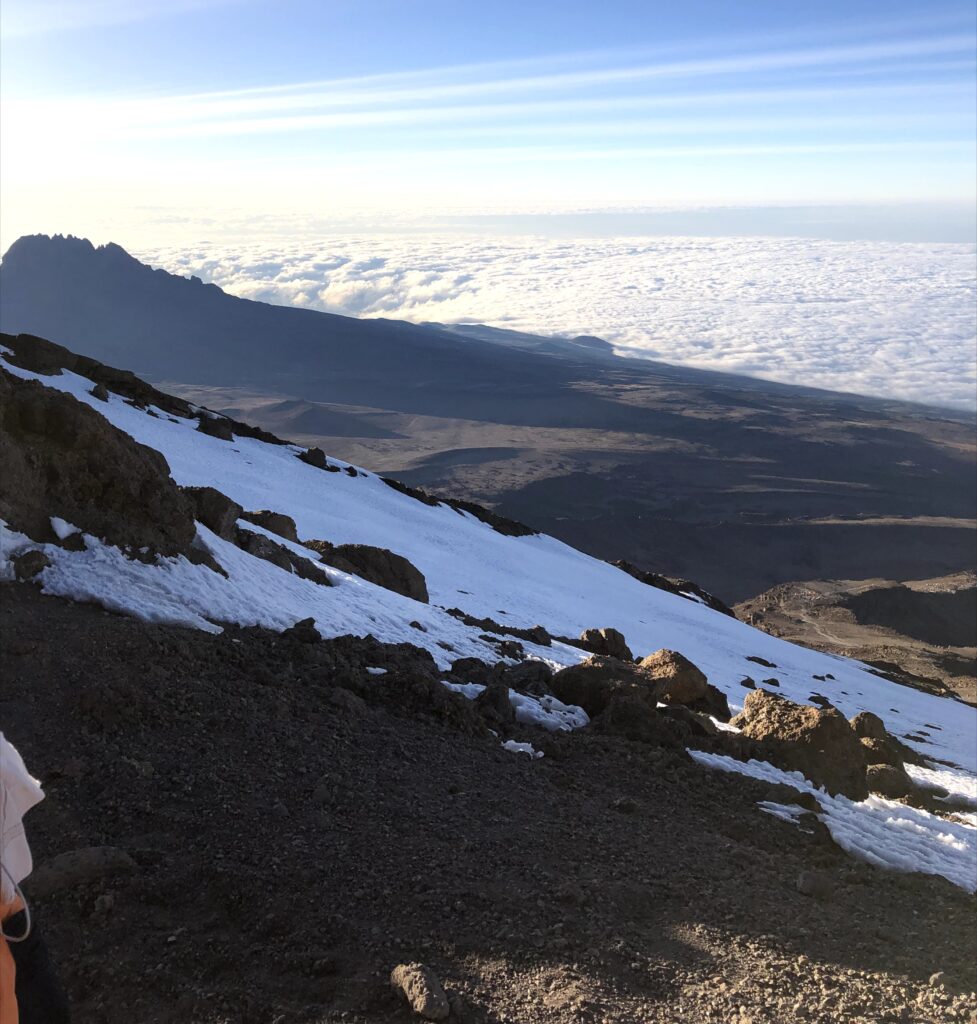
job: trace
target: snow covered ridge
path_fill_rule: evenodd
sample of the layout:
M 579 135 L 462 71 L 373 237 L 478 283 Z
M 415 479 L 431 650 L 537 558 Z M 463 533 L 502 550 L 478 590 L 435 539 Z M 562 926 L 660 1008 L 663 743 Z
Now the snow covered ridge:
M 878 714 L 896 736 L 923 736 L 910 742 L 926 756 L 943 759 L 971 771 L 977 770 L 977 710 L 880 679 L 858 663 L 797 647 L 701 605 L 643 584 L 617 568 L 544 535 L 506 537 L 469 514 L 443 505 L 431 506 L 390 488 L 373 472 L 327 473 L 296 458 L 304 449 L 236 436 L 229 442 L 199 432 L 195 420 L 185 420 L 152 408 L 138 409 L 110 392 L 106 402 L 91 396 L 91 381 L 68 371 L 47 377 L 4 362 L 6 372 L 73 395 L 140 443 L 162 452 L 178 485 L 215 487 L 247 509 L 271 509 L 293 517 L 300 537 L 387 548 L 409 559 L 425 575 L 431 603 L 426 606 L 323 566 L 339 588 L 316 588 L 248 559 L 199 527 L 201 539 L 237 583 L 225 591 L 175 563 L 158 572 L 147 566 L 128 567 L 129 582 L 141 581 L 133 612 L 201 626 L 202 620 L 260 622 L 276 629 L 311 615 L 328 634 L 360 630 L 390 641 L 405 640 L 427 647 L 441 663 L 468 655 L 468 649 L 446 652 L 436 641 L 463 641 L 486 654 L 477 632 L 440 611 L 456 605 L 469 614 L 521 629 L 541 624 L 554 636 L 576 636 L 591 627 L 613 626 L 621 632 L 637 657 L 665 647 L 684 653 L 727 695 L 732 709 L 740 708 L 747 691 L 738 685 L 747 674 L 759 679 L 755 656 L 773 665 L 758 672 L 777 678 L 782 696 L 806 704 L 813 693 L 823 693 L 847 718 L 865 709 Z M 109 552 L 74 553 L 92 563 L 85 572 L 58 565 L 45 572 L 42 582 L 50 591 L 69 575 L 86 577 L 87 589 L 129 600 L 112 580 L 124 567 L 95 568 L 113 557 Z M 526 644 L 527 654 L 561 665 L 576 663 L 585 655 L 578 649 L 555 643 L 549 647 Z M 428 619 L 437 628 L 426 634 L 408 625 Z M 189 590 L 182 585 L 183 574 L 197 581 Z
M 282 630 L 310 617 L 323 637 L 368 633 L 385 643 L 411 643 L 428 650 L 442 670 L 463 657 L 493 663 L 502 660 L 498 638 L 448 612 L 448 608 L 528 634 L 538 625 L 553 637 L 576 636 L 593 627 L 614 627 L 639 658 L 665 647 L 682 653 L 704 672 L 737 712 L 749 691 L 740 685 L 745 676 L 776 678 L 778 693 L 802 705 L 821 693 L 848 718 L 861 711 L 875 712 L 892 732 L 928 758 L 952 764 L 955 770 L 913 776 L 920 785 L 944 788 L 956 796 L 977 792 L 977 709 L 881 679 L 859 663 L 793 646 L 699 603 L 645 584 L 617 567 L 585 555 L 545 535 L 506 535 L 464 509 L 426 502 L 389 486 L 374 474 L 331 458 L 332 473 L 302 460 L 306 449 L 225 431 L 201 432 L 196 421 L 153 406 L 140 407 L 107 390 L 93 396 L 91 380 L 69 371 L 47 376 L 3 362 L 4 371 L 75 397 L 128 436 L 164 455 L 177 485 L 215 488 L 247 510 L 269 509 L 293 518 L 300 541 L 289 540 L 247 520 L 237 525 L 313 562 L 332 585 L 327 587 L 254 556 L 198 523 L 195 546 L 209 555 L 227 575 L 180 555 L 139 562 L 60 518 L 51 527 L 64 546 L 38 543 L 6 527 L 0 528 L 0 577 L 12 578 L 12 558 L 29 550 L 41 551 L 49 563 L 35 577 L 44 592 L 96 603 L 140 618 L 218 632 L 224 622 Z M 914 847 L 887 859 L 877 850 L 904 836 L 888 827 L 874 832 L 866 815 L 880 815 L 878 797 L 857 804 L 839 797 L 822 801 L 824 824 L 850 819 L 856 825 L 838 827 L 842 838 L 857 825 L 876 839 L 850 842 L 853 854 L 892 867 L 934 871 L 969 889 L 977 858 L 977 835 L 964 814 L 952 822 L 896 803 L 903 833 L 923 836 Z M 403 555 L 424 575 L 431 602 L 416 601 L 320 561 L 311 537 L 337 545 L 366 545 Z M 579 708 L 509 690 L 517 721 L 557 730 L 580 728 L 589 720 Z M 586 652 L 544 636 L 520 640 L 525 657 L 559 668 L 581 662 Z M 479 693 L 477 684 L 455 684 L 472 699 Z M 933 843 L 946 847 L 938 856 L 929 849 Z

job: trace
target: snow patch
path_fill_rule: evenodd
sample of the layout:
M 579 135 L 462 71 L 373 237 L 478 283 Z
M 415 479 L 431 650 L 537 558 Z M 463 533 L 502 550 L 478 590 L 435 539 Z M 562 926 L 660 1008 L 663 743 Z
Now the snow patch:
M 853 856 L 881 868 L 939 875 L 969 892 L 977 892 L 977 830 L 966 824 L 945 819 L 933 814 L 873 795 L 858 803 L 843 796 L 832 796 L 814 785 L 798 772 L 782 770 L 768 763 L 754 760 L 744 763 L 727 756 L 692 750 L 688 751 L 695 761 L 707 767 L 741 774 L 772 783 L 785 784 L 816 796 L 823 811 L 818 816 L 829 830 L 835 842 Z
M 59 517 L 53 516 L 50 519 L 50 524 L 54 532 L 59 539 L 63 541 L 76 533 L 80 532 L 78 528 Z
M 519 723 L 538 726 L 550 731 L 564 732 L 581 728 L 589 724 L 590 718 L 581 707 L 564 704 L 556 698 L 548 695 L 538 698 L 509 689 L 509 701 L 515 709 L 516 719 Z
M 948 768 L 926 768 L 906 763 L 905 770 L 915 784 L 925 789 L 944 789 L 950 795 L 943 799 L 952 800 L 977 808 L 977 778 L 965 772 Z
M 501 744 L 504 750 L 516 753 L 525 753 L 535 760 L 543 757 L 544 753 L 535 749 L 530 743 L 520 742 L 512 740 L 507 740 Z
M 770 801 L 759 801 L 757 805 L 761 810 L 779 819 L 793 824 L 797 824 L 800 817 L 805 812 L 803 808 L 795 804 L 783 804 Z
M 509 702 L 514 708 L 517 722 L 540 727 L 552 732 L 563 731 L 571 731 L 586 726 L 590 720 L 586 712 L 578 706 L 564 704 L 555 697 L 548 695 L 538 698 L 509 688 Z M 485 685 L 472 683 L 462 684 L 442 680 L 443 685 L 454 692 L 473 700 L 486 689 Z

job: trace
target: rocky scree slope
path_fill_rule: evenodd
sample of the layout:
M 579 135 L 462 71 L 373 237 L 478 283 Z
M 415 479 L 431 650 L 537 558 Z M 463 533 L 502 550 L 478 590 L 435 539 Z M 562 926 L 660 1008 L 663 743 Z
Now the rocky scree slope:
M 507 753 L 539 759 L 546 736 L 581 729 L 691 755 L 709 767 L 764 778 L 796 796 L 764 809 L 806 828 L 818 822 L 845 850 L 881 866 L 943 875 L 965 890 L 977 889 L 975 712 L 971 708 L 880 679 L 860 664 L 808 651 L 756 631 L 708 604 L 700 591 L 683 597 L 469 505 L 444 503 L 312 450 L 248 431 L 246 426 L 165 397 L 128 376 L 29 337 L 5 338 L 3 385 L 4 460 L 27 485 L 3 498 L 5 576 L 34 581 L 48 594 L 88 601 L 150 621 L 189 626 L 217 635 L 232 626 L 281 630 L 309 643 L 346 634 L 368 634 L 422 666 L 412 684 L 473 736 L 504 743 Z M 387 665 L 368 666 L 376 688 L 394 687 Z
M 703 770 L 683 750 L 587 728 L 545 735 L 541 760 L 508 753 L 485 731 L 491 708 L 449 693 L 426 652 L 364 638 L 320 639 L 315 631 L 227 627 L 219 634 L 152 623 L 41 593 L 33 582 L 0 583 L 3 725 L 43 783 L 48 796 L 30 815 L 36 870 L 26 886 L 67 983 L 77 1019 L 98 1024 L 260 1024 L 277 1019 L 303 1024 L 405 1024 L 418 1019 L 388 981 L 395 965 L 421 961 L 439 978 L 454 1024 L 672 1024 L 676 1021 L 793 1024 L 798 1021 L 969 1022 L 977 1009 L 972 900 L 941 877 L 881 871 L 840 851 L 811 813 L 801 829 L 756 808 L 801 796 L 777 784 Z

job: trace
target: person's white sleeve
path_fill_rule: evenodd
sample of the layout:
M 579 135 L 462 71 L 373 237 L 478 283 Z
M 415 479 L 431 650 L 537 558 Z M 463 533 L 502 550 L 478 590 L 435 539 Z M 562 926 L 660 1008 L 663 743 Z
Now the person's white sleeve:
M 9 903 L 14 899 L 15 885 L 31 874 L 32 860 L 22 821 L 24 814 L 42 799 L 44 794 L 39 784 L 29 773 L 18 751 L 0 732 L 0 866 L 0 903 Z

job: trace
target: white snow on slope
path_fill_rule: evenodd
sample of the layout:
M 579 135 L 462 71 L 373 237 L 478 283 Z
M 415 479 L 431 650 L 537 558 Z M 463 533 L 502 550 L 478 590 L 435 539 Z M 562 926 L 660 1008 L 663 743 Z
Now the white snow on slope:
M 925 789 L 945 789 L 949 795 L 948 799 L 977 808 L 977 777 L 966 772 L 942 767 L 938 769 L 906 764 L 905 769 L 915 784 Z
M 566 732 L 586 726 L 590 720 L 586 712 L 578 706 L 565 704 L 551 695 L 537 697 L 509 689 L 509 701 L 515 710 L 516 720 L 521 724 L 534 725 L 552 732 Z M 473 700 L 486 689 L 485 685 L 473 683 L 460 684 L 447 681 L 442 681 L 445 687 L 469 699 Z
M 874 795 L 862 802 L 854 802 L 843 796 L 831 796 L 811 783 L 798 772 L 786 771 L 756 760 L 744 763 L 727 756 L 692 750 L 689 754 L 699 763 L 711 768 L 746 775 L 768 782 L 785 784 L 816 796 L 823 810 L 818 816 L 830 831 L 835 842 L 852 855 L 878 867 L 940 875 L 969 892 L 977 892 L 977 827 L 944 819 L 922 810 Z M 764 803 L 763 809 L 785 819 L 783 806 Z
M 525 753 L 535 760 L 544 756 L 543 752 L 536 750 L 530 743 L 520 742 L 513 740 L 508 740 L 502 743 L 503 749 L 515 753 Z
M 111 395 L 106 403 L 91 397 L 91 381 L 71 373 L 46 377 L 5 364 L 7 371 L 73 394 L 137 440 L 164 453 L 175 481 L 183 485 L 214 486 L 250 510 L 268 508 L 294 517 L 300 538 L 382 546 L 405 556 L 425 574 L 431 598 L 429 607 L 350 578 L 333 590 L 295 579 L 273 567 L 253 568 L 255 560 L 213 537 L 215 557 L 249 587 L 276 595 L 262 606 L 269 620 L 287 625 L 310 614 L 327 633 L 372 632 L 379 638 L 431 644 L 407 622 L 437 616 L 437 635 L 459 645 L 451 657 L 465 656 L 479 644 L 475 632 L 439 612 L 435 606 L 452 607 L 515 626 L 544 625 L 552 634 L 575 636 L 588 627 L 615 626 L 639 656 L 666 646 L 687 655 L 738 708 L 744 694 L 738 680 L 758 670 L 746 657 L 761 656 L 777 667 L 760 671 L 779 679 L 781 695 L 805 704 L 813 692 L 822 692 L 848 717 L 862 710 L 874 711 L 899 736 L 927 734 L 928 740 L 907 740 L 926 756 L 946 759 L 969 771 L 977 771 L 977 709 L 882 680 L 854 661 L 794 646 L 713 610 L 643 584 L 614 567 L 545 536 L 507 538 L 473 517 L 445 506 L 431 507 L 393 490 L 372 473 L 355 476 L 318 470 L 294 457 L 300 449 L 239 437 L 228 443 L 198 432 L 194 421 L 176 420 L 158 410 L 155 418 Z M 202 566 L 190 577 L 201 587 L 196 619 L 254 620 L 249 598 L 232 596 L 198 573 L 214 574 Z M 167 607 L 177 622 L 187 617 L 174 569 L 150 570 L 128 598 L 125 591 L 117 599 L 138 601 L 163 579 L 172 581 Z M 580 659 L 580 651 L 565 647 L 535 648 L 525 645 L 531 654 L 563 665 Z M 42 577 L 47 589 L 62 570 L 60 563 Z M 85 552 L 92 564 L 111 555 Z M 84 587 L 86 573 L 77 572 L 76 586 Z M 829 675 L 835 680 L 814 680 L 815 675 Z
M 326 566 L 322 567 L 338 585 L 324 587 L 250 555 L 198 524 L 198 538 L 229 575 L 227 579 L 205 566 L 193 564 L 183 557 L 161 558 L 156 566 L 129 559 L 118 549 L 85 534 L 86 550 L 77 552 L 36 543 L 0 522 L 0 561 L 5 568 L 2 578 L 11 578 L 10 558 L 24 550 L 41 549 L 53 563 L 37 576 L 45 593 L 100 605 L 112 611 L 134 615 L 144 621 L 172 624 L 221 633 L 220 622 L 232 622 L 245 626 L 259 625 L 280 631 L 311 615 L 324 636 L 371 634 L 384 643 L 411 643 L 428 648 L 441 668 L 447 668 L 453 659 L 464 657 L 499 660 L 494 647 L 478 639 L 479 630 L 468 627 L 438 608 L 424 605 Z M 581 651 L 560 645 L 548 649 L 526 644 L 527 654 L 554 665 L 571 664 L 580 659 Z M 420 621 L 427 633 L 409 627 L 410 620 Z M 438 641 L 451 644 L 448 651 Z

